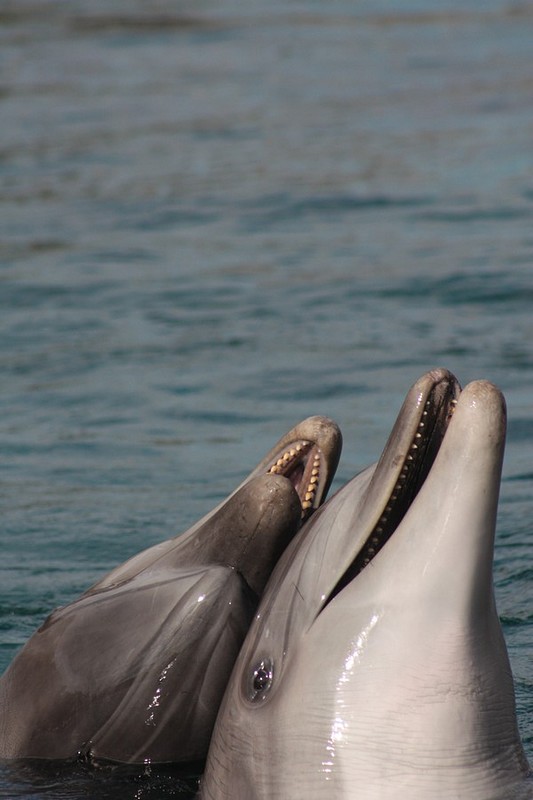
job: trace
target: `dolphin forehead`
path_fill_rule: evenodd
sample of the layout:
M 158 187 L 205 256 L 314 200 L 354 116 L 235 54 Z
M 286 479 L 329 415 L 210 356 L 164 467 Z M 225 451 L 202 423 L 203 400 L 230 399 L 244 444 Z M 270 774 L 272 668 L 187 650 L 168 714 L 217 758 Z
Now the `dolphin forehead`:
M 220 699 L 255 606 L 255 598 L 235 570 L 220 565 L 163 569 L 152 575 L 143 573 L 124 584 L 100 593 L 85 596 L 66 607 L 56 610 L 20 651 L 0 682 L 0 751 L 4 757 L 69 759 L 90 751 L 94 757 L 130 762 L 151 759 L 155 761 L 192 760 L 205 754 Z

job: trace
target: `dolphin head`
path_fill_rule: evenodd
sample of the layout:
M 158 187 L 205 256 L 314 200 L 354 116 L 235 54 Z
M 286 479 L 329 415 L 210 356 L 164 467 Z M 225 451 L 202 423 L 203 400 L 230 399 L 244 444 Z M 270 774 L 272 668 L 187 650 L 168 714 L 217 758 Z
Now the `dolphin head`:
M 0 757 L 59 759 L 78 757 L 126 762 L 193 762 L 205 758 L 214 720 L 233 665 L 265 585 L 280 554 L 298 530 L 303 518 L 320 505 L 334 475 L 340 453 L 340 434 L 335 422 L 316 416 L 290 430 L 231 495 L 185 533 L 147 549 L 115 569 L 71 603 L 53 612 L 23 647 L 0 680 Z
M 342 437 L 338 424 L 325 416 L 312 416 L 300 422 L 285 434 L 232 493 L 185 532 L 146 549 L 112 570 L 86 592 L 92 593 L 115 586 L 133 577 L 143 570 L 156 568 L 161 563 L 179 565 L 187 562 L 230 565 L 243 573 L 256 573 L 249 584 L 259 595 L 280 553 L 298 528 L 324 501 L 336 471 L 342 447 Z M 272 525 L 268 536 L 258 536 L 245 514 L 239 531 L 233 522 L 241 516 L 241 509 L 259 510 L 277 499 L 269 493 L 269 487 L 278 487 L 277 513 L 282 514 L 285 507 L 291 517 L 290 526 Z M 299 502 L 300 509 L 297 521 L 292 522 L 292 501 Z M 278 489 L 284 484 L 282 480 L 275 481 L 276 476 L 285 480 L 285 490 Z M 262 558 L 260 549 L 269 554 L 267 559 Z M 288 483 L 293 486 L 293 493 L 289 492 Z M 280 530 L 287 531 L 278 536 Z
M 409 392 L 379 462 L 351 480 L 315 514 L 289 546 L 273 574 L 238 659 L 216 723 L 201 790 L 203 800 L 304 800 L 395 800 L 408 797 L 413 800 L 499 800 L 533 796 L 516 723 L 512 677 L 493 597 L 492 566 L 495 525 L 505 437 L 505 406 L 502 394 L 488 381 L 471 382 L 462 392 L 455 378 L 446 370 L 435 370 L 422 377 Z

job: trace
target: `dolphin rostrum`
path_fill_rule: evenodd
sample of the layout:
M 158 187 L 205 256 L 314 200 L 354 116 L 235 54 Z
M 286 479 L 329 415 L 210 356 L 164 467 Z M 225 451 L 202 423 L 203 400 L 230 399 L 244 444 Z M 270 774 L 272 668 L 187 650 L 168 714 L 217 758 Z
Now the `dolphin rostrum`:
M 281 553 L 303 520 L 319 506 L 326 495 L 338 462 L 342 438 L 336 424 L 324 417 L 310 417 L 285 435 L 234 493 L 187 532 L 145 550 L 112 571 L 73 602 L 54 611 L 20 651 L 0 680 L 0 758 L 102 759 L 120 762 L 195 762 L 205 758 L 215 717 L 233 664 L 269 575 Z
M 235 666 L 215 726 L 201 788 L 201 800 L 513 800 L 533 798 L 533 786 L 517 728 L 513 681 L 494 599 L 492 569 L 495 526 L 505 435 L 505 405 L 502 393 L 486 381 L 474 381 L 461 392 L 455 378 L 443 369 L 423 375 L 409 392 L 379 462 L 347 483 L 309 520 L 288 547 L 272 575 Z

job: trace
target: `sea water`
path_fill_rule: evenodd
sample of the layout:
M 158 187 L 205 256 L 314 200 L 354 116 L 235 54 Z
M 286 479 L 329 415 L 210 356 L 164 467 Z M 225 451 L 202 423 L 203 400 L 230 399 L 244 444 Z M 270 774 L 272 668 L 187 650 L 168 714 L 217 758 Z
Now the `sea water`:
M 346 443 L 334 488 L 378 457 L 409 385 L 432 366 L 447 366 L 464 382 L 487 377 L 502 388 L 508 401 L 509 427 L 495 554 L 496 595 L 515 677 L 519 724 L 527 752 L 533 756 L 533 7 L 499 0 L 377 2 L 234 0 L 144 3 L 140 0 L 5 0 L 0 9 L 0 377 L 0 670 L 52 609 L 73 599 L 106 571 L 132 554 L 187 527 L 233 489 L 288 427 L 310 414 L 326 414 L 340 423 Z M 132 798 L 187 797 L 192 788 L 164 769 L 100 770 L 48 765 L 39 770 L 9 765 L 0 771 L 1 798 Z

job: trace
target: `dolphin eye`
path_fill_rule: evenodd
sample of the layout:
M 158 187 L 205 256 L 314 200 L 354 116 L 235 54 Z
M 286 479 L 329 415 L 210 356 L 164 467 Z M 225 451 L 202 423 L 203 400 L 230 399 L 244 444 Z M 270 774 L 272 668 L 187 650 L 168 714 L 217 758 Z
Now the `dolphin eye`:
M 272 678 L 272 672 L 262 665 L 254 671 L 253 687 L 255 692 L 262 692 L 270 686 Z
M 250 700 L 255 701 L 264 699 L 272 685 L 273 679 L 273 665 L 271 659 L 263 659 L 255 665 L 252 672 L 249 690 L 249 694 Z

